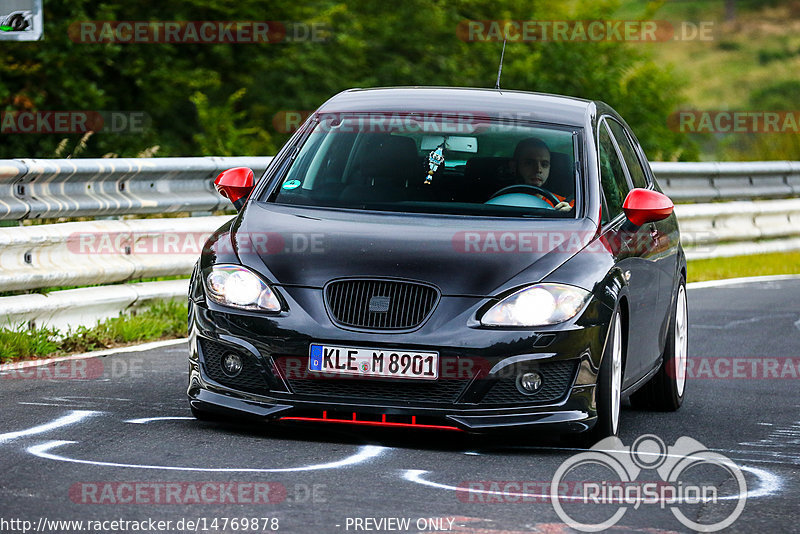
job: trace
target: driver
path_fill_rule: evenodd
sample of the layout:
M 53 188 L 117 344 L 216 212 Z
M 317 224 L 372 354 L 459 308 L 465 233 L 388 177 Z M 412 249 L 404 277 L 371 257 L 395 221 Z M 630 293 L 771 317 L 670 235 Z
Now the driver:
M 517 177 L 522 179 L 523 184 L 539 187 L 543 187 L 549 177 L 550 169 L 550 151 L 547 145 L 540 139 L 532 137 L 521 140 L 516 147 L 510 165 L 511 172 Z M 574 201 L 567 203 L 565 197 L 552 193 L 561 201 L 554 205 L 550 200 L 541 195 L 536 195 L 556 209 L 562 211 L 569 211 L 574 205 Z

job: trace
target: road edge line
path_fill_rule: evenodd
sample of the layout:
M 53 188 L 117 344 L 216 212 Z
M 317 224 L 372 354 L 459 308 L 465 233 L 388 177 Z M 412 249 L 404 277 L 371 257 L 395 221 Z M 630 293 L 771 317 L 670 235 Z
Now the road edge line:
M 62 361 L 76 360 L 107 356 L 117 354 L 138 352 L 176 345 L 186 342 L 188 338 L 162 340 L 138 345 L 133 345 L 83 353 L 47 359 L 27 360 L 0 364 L 0 371 L 17 370 L 26 368 L 43 366 Z

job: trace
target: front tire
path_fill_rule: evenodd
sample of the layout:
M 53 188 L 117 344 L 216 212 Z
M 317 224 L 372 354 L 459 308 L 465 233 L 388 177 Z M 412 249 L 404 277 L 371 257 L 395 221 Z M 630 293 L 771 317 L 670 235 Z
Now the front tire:
M 610 436 L 616 436 L 618 432 L 621 406 L 622 371 L 623 349 L 623 334 L 621 316 L 618 306 L 610 320 L 610 328 L 601 364 L 595 393 L 597 416 L 597 420 L 594 427 L 585 433 L 581 441 L 583 445 L 589 447 L 598 441 Z
M 670 324 L 661 366 L 656 374 L 644 386 L 631 396 L 631 403 L 636 408 L 660 411 L 676 411 L 682 404 L 685 392 L 688 358 L 688 314 L 685 281 L 681 276 Z

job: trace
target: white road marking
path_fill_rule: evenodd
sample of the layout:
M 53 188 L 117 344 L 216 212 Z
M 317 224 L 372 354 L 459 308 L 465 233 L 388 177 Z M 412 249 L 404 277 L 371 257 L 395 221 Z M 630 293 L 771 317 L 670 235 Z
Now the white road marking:
M 774 321 L 778 319 L 782 319 L 788 317 L 794 317 L 795 313 L 785 313 L 783 314 L 778 314 L 753 317 L 747 319 L 743 319 L 731 321 L 723 325 L 713 325 L 693 324 L 691 328 L 723 330 L 736 328 L 742 325 L 755 323 L 765 321 Z
M 747 498 L 760 497 L 767 497 L 780 493 L 783 487 L 783 482 L 781 477 L 767 470 L 744 465 L 738 465 L 741 470 L 749 472 L 758 478 L 760 483 L 756 489 L 747 491 Z M 733 495 L 725 498 L 733 499 Z
M 737 461 L 759 463 L 763 464 L 787 466 L 791 468 L 795 468 L 800 465 L 800 457 L 796 454 L 793 455 L 785 451 L 760 450 L 756 449 L 724 450 L 720 449 L 710 449 L 716 452 L 731 454 L 737 454 L 746 456 L 746 460 L 741 458 L 735 459 Z M 759 458 L 754 457 L 759 456 Z
M 191 416 L 172 416 L 168 417 L 152 417 L 146 418 L 132 419 L 124 421 L 125 423 L 144 424 L 154 421 L 180 420 L 195 420 L 195 418 Z
M 65 462 L 111 467 L 175 471 L 212 472 L 238 472 L 261 473 L 296 472 L 330 469 L 350 466 L 362 463 L 377 457 L 389 449 L 385 447 L 369 445 L 359 447 L 358 452 L 343 459 L 327 463 L 285 468 L 212 468 L 173 466 L 166 466 L 109 462 L 76 459 L 50 453 L 52 449 L 68 444 L 77 443 L 73 441 L 50 441 L 27 448 L 27 452 L 41 458 Z
M 77 410 L 73 410 L 70 414 L 66 415 L 47 423 L 24 430 L 0 434 L 0 443 L 4 443 L 19 438 L 43 433 L 79 422 L 91 416 L 101 413 L 96 411 Z
M 187 342 L 189 338 L 182 338 L 180 339 L 174 339 L 158 341 L 144 344 L 128 346 L 60 357 L 48 359 L 41 359 L 19 362 L 0 364 L 0 371 L 15 370 L 49 365 L 61 361 L 77 360 L 125 353 L 140 352 L 153 349 L 181 344 Z
M 132 402 L 133 399 L 123 398 L 109 397 L 87 396 L 46 396 L 44 397 L 40 397 L 44 400 L 48 400 L 65 403 L 69 403 L 78 400 L 110 401 Z
M 428 480 L 423 477 L 429 471 L 421 470 L 405 470 L 402 476 L 405 480 L 426 486 L 450 491 L 496 495 L 503 497 L 516 497 L 532 499 L 550 499 L 550 493 L 536 494 L 532 493 L 485 490 L 474 488 L 453 486 Z M 741 470 L 753 474 L 759 481 L 759 486 L 753 490 L 747 490 L 745 498 L 764 497 L 774 495 L 780 492 L 783 486 L 782 479 L 774 473 L 761 469 L 743 465 L 737 465 Z M 585 497 L 574 495 L 563 495 L 558 498 L 563 501 L 571 500 L 580 501 Z M 737 494 L 718 497 L 718 500 L 738 500 L 741 495 Z M 682 458 L 684 456 L 675 456 Z
M 757 454 L 771 459 L 763 461 L 774 463 L 790 463 L 796 466 L 800 464 L 800 455 L 797 454 L 797 445 L 800 444 L 800 421 L 796 421 L 789 425 L 771 425 L 771 431 L 766 438 L 755 441 L 750 441 L 740 442 L 739 445 L 747 449 L 737 452 L 739 453 L 751 455 Z

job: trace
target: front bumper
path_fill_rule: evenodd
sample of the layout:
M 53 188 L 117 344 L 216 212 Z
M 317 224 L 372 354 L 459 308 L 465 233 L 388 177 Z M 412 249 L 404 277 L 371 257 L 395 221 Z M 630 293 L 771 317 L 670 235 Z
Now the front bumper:
M 596 420 L 594 391 L 607 325 L 602 323 L 593 325 L 549 327 L 539 331 L 470 329 L 462 325 L 449 331 L 445 325 L 404 334 L 381 334 L 353 332 L 307 320 L 300 329 L 285 317 L 261 317 L 211 310 L 192 302 L 190 309 L 190 381 L 188 390 L 191 406 L 200 411 L 250 416 L 269 421 L 314 420 L 339 423 L 366 424 L 389 422 L 396 426 L 449 427 L 471 432 L 544 426 L 557 432 L 582 432 L 592 427 Z M 442 362 L 450 362 L 454 374 L 420 386 L 401 379 L 311 379 L 305 372 L 310 342 L 439 352 Z M 544 396 L 525 396 L 513 386 L 517 373 L 530 369 L 540 370 L 550 387 Z M 234 381 L 221 373 L 217 361 L 221 352 L 236 351 L 250 365 L 248 376 Z
M 374 426 L 415 428 L 450 428 L 478 433 L 493 430 L 522 428 L 532 426 L 545 426 L 556 432 L 575 433 L 587 430 L 593 426 L 597 415 L 590 415 L 590 410 L 571 410 L 563 408 L 549 411 L 538 408 L 534 410 L 517 409 L 515 413 L 479 413 L 473 410 L 455 411 L 446 410 L 426 412 L 413 408 L 391 410 L 396 417 L 384 418 L 389 424 Z M 322 416 L 308 417 L 313 411 L 331 413 L 321 407 L 300 401 L 290 404 L 270 403 L 270 399 L 254 400 L 198 387 L 190 395 L 190 405 L 203 412 L 250 417 L 267 421 L 288 421 L 303 420 L 341 424 L 379 423 L 380 419 L 370 416 L 374 406 L 343 405 L 336 403 L 326 403 L 327 409 L 339 409 L 326 419 Z M 571 398 L 577 404 L 591 404 L 592 388 L 583 388 L 574 392 Z M 352 411 L 359 416 L 351 419 L 347 416 Z M 343 414 L 336 417 L 335 413 Z M 407 416 L 404 423 L 403 415 Z

